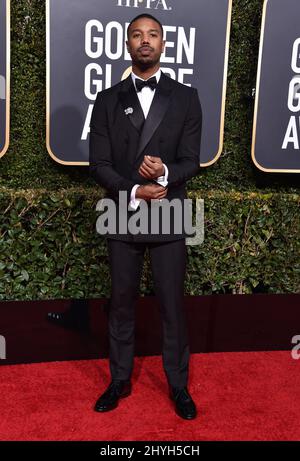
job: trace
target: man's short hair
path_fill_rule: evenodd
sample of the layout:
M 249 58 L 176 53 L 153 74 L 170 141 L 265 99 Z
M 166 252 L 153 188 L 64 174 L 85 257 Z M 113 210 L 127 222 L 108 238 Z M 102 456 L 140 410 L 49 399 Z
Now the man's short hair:
M 129 30 L 132 24 L 139 19 L 143 18 L 147 18 L 152 20 L 156 22 L 159 26 L 161 31 L 161 35 L 163 36 L 163 27 L 160 21 L 150 14 L 144 13 L 142 14 L 141 14 L 132 19 L 130 23 L 129 24 L 127 31 L 127 38 L 129 38 Z

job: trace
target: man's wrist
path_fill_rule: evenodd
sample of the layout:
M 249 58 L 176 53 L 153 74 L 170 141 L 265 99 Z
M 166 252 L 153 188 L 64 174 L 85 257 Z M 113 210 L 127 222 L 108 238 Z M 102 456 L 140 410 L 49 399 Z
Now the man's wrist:
M 164 177 L 165 175 L 165 166 L 166 165 L 162 164 L 162 170 L 160 171 L 162 171 L 160 175 L 158 176 L 160 177 Z
M 159 180 L 163 180 L 165 175 L 165 167 L 163 163 L 162 166 L 161 174 L 160 174 L 154 179 Z
M 140 190 L 141 192 L 141 187 L 143 186 L 140 185 L 136 188 L 135 193 L 135 197 L 136 199 L 140 198 L 139 195 Z

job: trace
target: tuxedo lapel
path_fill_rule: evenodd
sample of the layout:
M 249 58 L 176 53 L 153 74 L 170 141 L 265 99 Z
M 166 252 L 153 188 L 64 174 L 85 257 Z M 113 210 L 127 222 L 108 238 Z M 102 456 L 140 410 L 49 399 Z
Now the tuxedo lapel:
M 165 115 L 169 105 L 171 93 L 171 88 L 168 81 L 167 77 L 161 72 L 161 76 L 157 86 L 153 100 L 147 117 L 143 126 L 142 132 L 140 138 L 139 145 L 136 158 L 138 158 L 145 148 L 151 139 L 154 133 L 162 121 Z
M 119 93 L 119 97 L 125 113 L 135 128 L 140 133 L 143 127 L 145 120 L 144 114 L 137 95 L 131 76 L 130 74 L 127 79 L 123 81 L 122 89 Z

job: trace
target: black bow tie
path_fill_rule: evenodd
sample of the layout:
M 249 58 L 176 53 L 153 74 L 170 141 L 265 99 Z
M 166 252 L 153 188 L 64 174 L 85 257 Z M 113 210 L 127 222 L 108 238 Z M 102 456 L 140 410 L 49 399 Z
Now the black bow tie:
M 151 90 L 153 90 L 155 89 L 157 85 L 157 81 L 155 76 L 154 76 L 149 79 L 145 81 L 137 78 L 135 79 L 135 83 L 137 92 L 141 91 L 143 87 L 145 87 L 147 86 L 151 88 Z

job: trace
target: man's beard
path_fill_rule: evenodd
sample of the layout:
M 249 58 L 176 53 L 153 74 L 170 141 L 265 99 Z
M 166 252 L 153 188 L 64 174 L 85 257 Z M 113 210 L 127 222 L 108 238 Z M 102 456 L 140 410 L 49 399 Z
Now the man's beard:
M 159 59 L 152 59 L 146 60 L 149 58 L 145 57 L 144 59 L 142 58 L 140 59 L 136 58 L 132 60 L 132 64 L 141 69 L 142 70 L 147 70 L 147 69 L 155 66 L 159 63 Z

